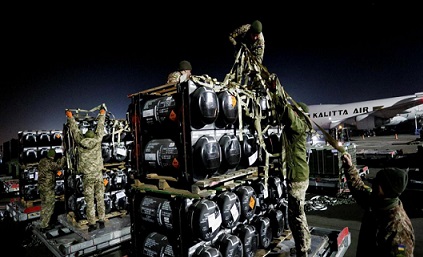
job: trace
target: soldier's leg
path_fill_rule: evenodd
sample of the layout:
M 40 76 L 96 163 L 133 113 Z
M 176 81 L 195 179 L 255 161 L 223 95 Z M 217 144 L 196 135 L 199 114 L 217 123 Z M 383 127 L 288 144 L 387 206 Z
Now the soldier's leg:
M 104 223 L 105 216 L 105 212 L 104 193 L 105 189 L 103 180 L 103 176 L 102 175 L 97 178 L 95 189 L 95 193 L 97 208 L 97 212 L 99 221 L 103 221 Z
M 48 226 L 49 220 L 47 213 L 48 213 L 47 206 L 47 199 L 46 201 L 47 195 L 46 190 L 40 190 L 41 209 L 40 214 L 40 228 L 44 228 Z
M 303 182 L 288 182 L 288 217 L 289 223 L 294 239 L 296 247 L 297 255 L 302 255 L 299 253 L 305 253 L 304 257 L 311 246 L 311 238 L 305 213 L 304 209 L 305 201 L 305 195 L 308 185 L 309 181 L 305 181 Z
M 89 225 L 94 225 L 96 224 L 95 219 L 95 212 L 94 193 L 94 181 L 89 179 L 84 176 L 83 181 L 84 188 L 83 189 L 84 197 L 86 204 L 86 213 L 88 224 Z
M 47 224 L 49 224 L 52 216 L 54 212 L 55 208 L 55 204 L 56 200 L 55 198 L 55 194 L 53 190 L 50 190 L 47 195 L 46 203 L 47 207 L 46 217 L 47 221 Z

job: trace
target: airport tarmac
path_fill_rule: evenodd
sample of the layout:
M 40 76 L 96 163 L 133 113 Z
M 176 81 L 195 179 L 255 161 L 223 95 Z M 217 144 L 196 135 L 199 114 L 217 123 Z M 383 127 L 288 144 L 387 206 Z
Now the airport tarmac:
M 419 136 L 411 134 L 396 134 L 392 135 L 382 136 L 360 137 L 352 137 L 350 141 L 357 146 L 357 151 L 368 150 L 378 150 L 382 151 L 391 150 L 397 150 L 397 151 L 401 150 L 403 154 L 412 154 L 417 152 L 417 145 L 423 143 L 419 141 Z

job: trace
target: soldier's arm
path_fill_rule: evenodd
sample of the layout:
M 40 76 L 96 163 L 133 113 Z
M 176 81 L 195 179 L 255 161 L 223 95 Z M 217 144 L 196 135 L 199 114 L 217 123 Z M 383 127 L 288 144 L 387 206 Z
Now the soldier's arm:
M 344 174 L 347 180 L 347 185 L 358 204 L 365 208 L 369 206 L 370 195 L 372 190 L 369 186 L 365 184 L 363 180 L 362 180 L 356 167 L 352 162 L 351 155 L 345 152 L 341 158 L 343 163 Z
M 229 34 L 229 40 L 234 46 L 238 44 L 239 42 L 238 43 L 239 38 L 243 36 L 248 30 L 250 25 L 242 25 L 234 30 L 234 31 Z
M 237 41 L 238 33 L 237 35 L 236 30 L 235 30 L 229 34 L 229 41 L 230 41 L 232 45 L 236 46 L 237 45 Z
M 265 45 L 263 36 L 261 33 L 260 36 L 256 44 L 255 43 L 255 47 L 253 51 L 253 52 L 259 62 L 261 63 L 263 62 L 264 54 Z
M 97 139 L 102 139 L 104 135 L 104 131 L 105 117 L 105 112 L 101 112 L 100 110 L 100 114 L 98 116 L 98 121 L 96 131 Z
M 292 130 L 297 132 L 298 133 L 302 133 L 307 131 L 308 127 L 307 128 L 307 123 L 290 107 L 292 106 L 286 106 L 285 109 L 285 111 L 283 115 L 283 124 L 290 127 Z
M 168 76 L 167 83 L 177 83 L 179 82 L 179 78 L 181 74 L 179 71 L 177 71 L 170 73 Z
M 254 51 L 254 55 L 256 58 L 258 62 L 262 63 L 264 58 L 264 49 L 260 48 L 256 48 Z
M 74 117 L 72 116 L 68 116 L 67 120 L 69 125 L 70 131 L 72 132 L 74 140 L 77 142 L 80 142 L 83 138 L 82 132 L 80 130 L 76 122 Z
M 63 168 L 66 162 L 66 156 L 62 156 L 57 162 L 60 168 Z

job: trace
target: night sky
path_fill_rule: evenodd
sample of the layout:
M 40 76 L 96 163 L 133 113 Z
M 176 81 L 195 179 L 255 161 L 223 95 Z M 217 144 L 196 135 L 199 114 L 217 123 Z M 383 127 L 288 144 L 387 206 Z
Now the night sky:
M 206 74 L 221 81 L 230 70 L 234 61 L 233 48 L 228 39 L 228 34 L 239 25 L 249 23 L 258 18 L 262 23 L 266 45 L 263 63 L 269 71 L 277 74 L 285 89 L 294 99 L 308 104 L 345 103 L 412 94 L 423 91 L 423 19 L 417 6 L 402 4 L 357 3 L 353 4 L 293 5 L 258 2 L 246 7 L 229 7 L 216 1 L 210 3 L 203 1 L 201 5 L 193 5 L 186 2 L 178 2 L 170 6 L 159 1 L 145 6 L 69 6 L 65 7 L 49 6 L 3 8 L 0 20 L 1 35 L 0 118 L 0 144 L 18 136 L 18 131 L 62 129 L 66 121 L 65 109 L 70 108 L 90 109 L 104 102 L 115 118 L 124 118 L 130 99 L 126 95 L 164 84 L 168 74 L 175 69 L 180 60 L 189 60 L 193 66 L 193 74 L 199 75 Z

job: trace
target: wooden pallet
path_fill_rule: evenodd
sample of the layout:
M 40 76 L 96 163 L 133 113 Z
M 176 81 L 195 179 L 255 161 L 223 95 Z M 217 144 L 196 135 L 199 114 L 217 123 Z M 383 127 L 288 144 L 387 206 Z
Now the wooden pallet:
M 261 249 L 257 250 L 254 256 L 255 257 L 260 257 L 269 256 L 267 255 L 274 257 L 291 257 L 290 252 L 281 251 L 281 243 L 286 240 L 290 240 L 292 237 L 292 232 L 289 230 L 285 230 L 282 236 L 273 239 L 270 245 L 269 249 Z
M 239 170 L 225 174 L 198 181 L 191 186 L 191 191 L 185 189 L 175 188 L 169 185 L 168 183 L 177 182 L 176 178 L 168 176 L 161 176 L 157 174 L 148 174 L 145 181 L 142 182 L 137 179 L 133 185 L 133 188 L 137 190 L 154 192 L 174 195 L 192 198 L 200 198 L 207 197 L 216 193 L 216 190 L 225 190 L 225 188 L 234 188 L 242 183 L 242 179 L 257 177 L 258 173 L 258 167 L 248 167 L 250 168 Z
M 41 200 L 40 198 L 31 200 L 27 200 L 23 198 L 21 200 L 21 205 L 22 203 L 23 207 L 27 208 L 36 206 L 41 205 Z
M 21 198 L 20 201 L 23 206 L 27 208 L 36 206 L 41 205 L 41 198 L 34 199 L 30 200 L 23 198 Z M 55 196 L 56 201 L 64 201 L 64 194 L 60 195 Z
M 145 192 L 152 192 L 171 195 L 191 198 L 196 199 L 202 198 L 201 196 L 193 193 L 187 190 L 181 189 L 176 188 L 169 186 L 167 179 L 170 179 L 170 181 L 175 181 L 175 178 L 171 177 L 163 176 L 159 176 L 156 174 L 149 174 L 149 178 L 150 178 L 148 182 L 152 183 L 144 183 L 136 179 L 132 187 L 133 189 Z
M 77 219 L 75 214 L 73 211 L 69 211 L 71 212 L 68 212 L 67 217 L 68 222 L 72 224 L 73 226 L 78 228 L 81 229 L 87 228 L 88 224 L 88 222 L 86 219 L 78 220 Z M 123 210 L 119 211 L 114 211 L 109 213 L 105 215 L 105 222 L 106 222 L 111 219 L 117 217 L 122 217 L 127 215 L 128 214 L 127 210 Z M 98 221 L 98 217 L 94 220 Z
M 139 95 L 157 95 L 166 96 L 174 94 L 178 91 L 177 90 L 176 84 L 172 83 L 168 83 L 163 85 L 148 89 L 132 94 L 128 95 L 128 98 Z
M 102 166 L 107 167 L 119 167 L 123 166 L 123 168 L 126 163 L 124 162 L 118 162 L 116 163 L 106 163 Z
M 251 176 L 258 176 L 258 167 L 249 167 L 249 168 L 238 170 L 225 174 L 198 181 L 193 185 L 191 190 L 193 193 L 200 194 L 205 190 L 209 190 L 216 187 L 220 186 L 224 186 L 229 187 L 232 185 L 239 185 L 239 182 L 235 181 L 243 178 L 247 178 Z

